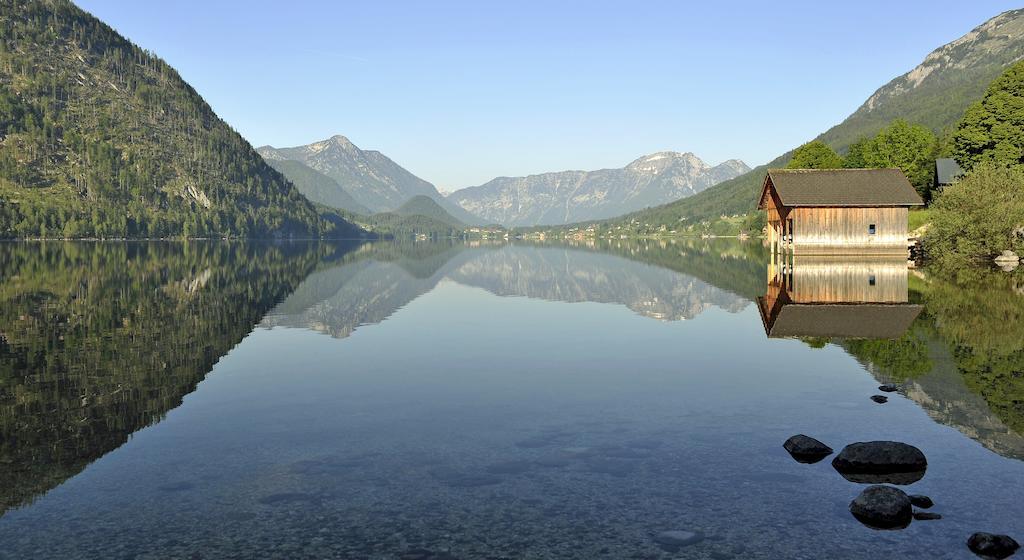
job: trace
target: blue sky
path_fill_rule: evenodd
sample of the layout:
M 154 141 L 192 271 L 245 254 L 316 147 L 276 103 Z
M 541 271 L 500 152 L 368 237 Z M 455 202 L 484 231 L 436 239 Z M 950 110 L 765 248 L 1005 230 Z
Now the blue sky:
M 495 176 L 622 166 L 641 155 L 661 150 L 692 151 L 710 163 L 738 157 L 753 166 L 765 162 L 841 121 L 881 85 L 916 66 L 931 50 L 958 37 L 998 13 L 1022 6 L 1009 1 L 711 2 L 496 2 L 276 1 L 178 0 L 171 2 L 80 0 L 79 5 L 176 67 L 222 117 L 255 145 L 293 146 L 343 133 L 363 149 L 378 149 L 414 173 L 446 190 L 484 183 Z

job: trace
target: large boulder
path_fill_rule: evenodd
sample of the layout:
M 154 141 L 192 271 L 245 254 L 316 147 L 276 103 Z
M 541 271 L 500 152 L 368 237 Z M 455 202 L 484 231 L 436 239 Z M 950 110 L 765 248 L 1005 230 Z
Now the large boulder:
M 905 443 L 890 441 L 873 441 L 871 442 L 858 442 L 846 446 L 832 462 L 833 467 L 847 480 L 860 483 L 877 483 L 910 484 L 923 478 L 927 468 L 926 456 L 917 448 Z
M 881 529 L 901 529 L 909 525 L 914 516 L 910 499 L 902 490 L 890 486 L 876 485 L 867 488 L 850 503 L 850 511 L 860 522 L 872 528 Z
M 802 434 L 798 434 L 791 437 L 784 442 L 783 448 L 798 462 L 808 464 L 812 464 L 820 461 L 833 453 L 833 449 L 820 441 L 816 439 Z
M 1021 547 L 1016 541 L 1007 535 L 1000 535 L 981 532 L 976 532 L 968 540 L 968 548 L 977 555 L 986 558 L 1002 559 L 1007 558 L 1015 553 Z

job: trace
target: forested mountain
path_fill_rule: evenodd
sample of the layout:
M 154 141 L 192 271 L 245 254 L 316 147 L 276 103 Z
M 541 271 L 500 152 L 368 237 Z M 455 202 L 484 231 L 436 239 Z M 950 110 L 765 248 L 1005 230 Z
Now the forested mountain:
M 334 180 L 298 161 L 281 159 L 273 159 L 267 158 L 267 163 L 291 181 L 302 194 L 315 203 L 360 214 L 367 214 L 371 213 L 369 209 L 357 201 Z
M 65 0 L 0 0 L 0 237 L 149 237 L 206 235 L 227 236 L 305 236 L 355 232 L 344 223 L 323 222 L 312 205 L 286 179 L 268 165 L 242 137 L 219 118 L 208 105 L 167 63 L 125 39 L 104 23 Z
M 692 153 L 660 152 L 639 158 L 623 168 L 592 171 L 568 171 L 519 177 L 499 177 L 483 185 L 459 190 L 449 196 L 464 208 L 490 221 L 508 226 L 528 226 L 562 224 L 585 220 L 608 218 L 639 209 L 658 205 L 692 195 L 750 170 L 742 161 L 730 160 L 716 166 L 710 166 Z
M 480 219 L 444 198 L 432 184 L 414 175 L 378 151 L 361 149 L 344 136 L 336 135 L 328 139 L 307 145 L 288 148 L 260 147 L 259 152 L 268 160 L 295 160 L 333 179 L 340 187 L 372 212 L 391 212 L 411 198 L 420 195 L 429 197 L 458 219 L 466 223 L 481 223 Z
M 427 196 L 421 195 L 412 198 L 394 211 L 394 213 L 403 216 L 421 216 L 428 217 L 455 227 L 463 227 L 467 224 L 465 224 L 450 214 L 435 201 Z
M 894 119 L 901 118 L 913 124 L 923 124 L 942 136 L 961 118 L 968 107 L 981 98 L 989 84 L 1009 66 L 1024 57 L 1024 8 L 1003 13 L 989 20 L 962 37 L 935 50 L 917 67 L 880 88 L 851 115 L 842 122 L 817 137 L 842 153 L 858 139 L 873 135 Z M 690 222 L 713 219 L 720 216 L 747 213 L 754 209 L 765 170 L 770 167 L 783 167 L 793 152 L 787 152 L 766 165 L 693 196 L 658 207 L 624 216 L 613 221 L 625 223 L 634 222 L 674 226 L 682 219 Z

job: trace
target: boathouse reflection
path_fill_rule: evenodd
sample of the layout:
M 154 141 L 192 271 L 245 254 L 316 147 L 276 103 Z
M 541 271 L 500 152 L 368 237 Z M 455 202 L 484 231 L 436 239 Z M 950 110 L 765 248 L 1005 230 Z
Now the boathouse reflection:
M 793 256 L 768 263 L 766 293 L 757 302 L 767 335 L 772 338 L 800 337 L 893 339 L 900 337 L 922 311 L 923 307 L 909 303 L 908 276 L 908 261 L 903 258 L 860 258 L 817 256 Z

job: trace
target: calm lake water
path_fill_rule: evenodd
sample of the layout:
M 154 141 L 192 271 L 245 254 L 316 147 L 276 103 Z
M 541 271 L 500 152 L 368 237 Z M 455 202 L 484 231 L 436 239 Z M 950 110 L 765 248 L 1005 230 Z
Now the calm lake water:
M 247 243 L 0 243 L 0 558 L 375 558 L 406 559 L 633 558 L 973 558 L 964 543 L 975 530 L 1024 536 L 1024 275 L 982 270 L 962 271 L 955 277 L 909 269 L 904 262 L 810 260 L 774 264 L 757 243 L 615 243 L 598 246 L 418 244 L 253 244 Z M 929 457 L 926 477 L 903 489 L 932 496 L 942 520 L 914 522 L 902 531 L 874 531 L 852 518 L 847 505 L 864 487 L 843 479 L 827 461 L 800 465 L 781 446 L 797 432 L 813 436 L 837 449 L 856 441 L 891 439 L 916 445 Z M 701 541 L 680 548 L 657 543 L 654 536 L 669 529 L 699 533 Z M 885 405 L 869 400 L 883 381 L 901 384 Z

